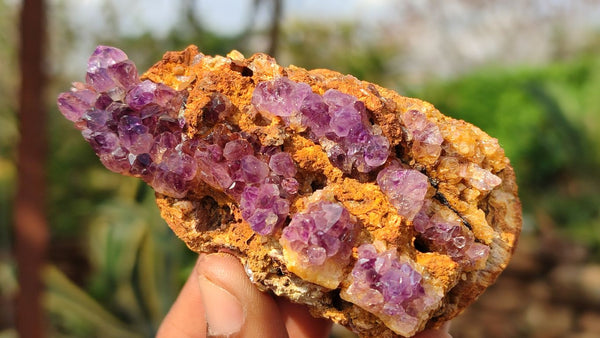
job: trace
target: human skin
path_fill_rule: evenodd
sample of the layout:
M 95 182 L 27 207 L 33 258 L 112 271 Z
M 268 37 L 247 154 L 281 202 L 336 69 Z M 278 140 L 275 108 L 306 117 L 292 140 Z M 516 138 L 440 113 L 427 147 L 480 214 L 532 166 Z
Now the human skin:
M 251 283 L 238 259 L 226 253 L 200 254 L 200 256 L 193 270 L 174 304 L 162 323 L 157 334 L 158 338 L 183 337 L 195 338 L 214 337 L 274 337 L 311 338 L 328 337 L 333 323 L 325 319 L 312 317 L 304 306 L 261 292 Z M 414 338 L 435 338 L 450 337 L 447 324 L 439 330 L 428 330 L 417 334 Z

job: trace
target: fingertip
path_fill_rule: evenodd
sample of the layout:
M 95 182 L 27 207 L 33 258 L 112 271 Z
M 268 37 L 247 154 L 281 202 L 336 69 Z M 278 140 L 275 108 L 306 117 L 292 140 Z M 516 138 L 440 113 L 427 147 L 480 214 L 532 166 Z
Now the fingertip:
M 258 290 L 250 281 L 239 259 L 227 253 L 216 253 L 203 256 L 199 261 L 196 267 L 196 271 L 200 279 L 205 279 L 237 300 L 242 308 L 243 318 L 239 336 L 244 337 L 283 337 L 287 336 L 277 305 L 271 296 Z M 221 301 L 220 297 L 215 296 L 214 290 L 201 288 L 203 295 L 213 298 L 205 303 L 206 317 L 208 321 L 209 332 L 215 335 L 223 335 L 228 334 L 220 329 L 218 320 L 223 320 L 228 307 L 234 306 Z
M 200 290 L 204 309 L 206 309 L 205 316 L 208 327 L 208 332 L 209 336 L 229 336 L 240 331 L 245 320 L 245 309 L 241 302 L 227 290 L 210 280 L 206 277 L 202 275 L 198 277 Z

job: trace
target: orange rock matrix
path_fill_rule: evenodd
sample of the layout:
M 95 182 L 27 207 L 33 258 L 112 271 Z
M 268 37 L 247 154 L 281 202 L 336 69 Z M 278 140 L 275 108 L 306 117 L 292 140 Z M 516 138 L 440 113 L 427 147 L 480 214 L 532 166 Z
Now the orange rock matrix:
M 425 328 L 436 327 L 457 315 L 491 285 L 506 266 L 514 249 L 521 226 L 521 209 L 513 170 L 497 141 L 471 124 L 444 116 L 429 103 L 417 99 L 403 97 L 388 89 L 325 69 L 307 70 L 295 66 L 285 67 L 277 65 L 274 59 L 264 54 L 256 54 L 247 59 L 235 50 L 226 56 L 204 57 L 193 45 L 181 52 L 170 52 L 142 76 L 152 81 L 163 83 L 175 89 L 189 92 L 184 115 L 188 126 L 186 132 L 190 138 L 204 137 L 203 111 L 215 92 L 225 95 L 237 109 L 235 119 L 241 129 L 257 136 L 262 144 L 282 145 L 284 151 L 291 154 L 300 171 L 300 194 L 290 206 L 292 213 L 304 209 L 308 196 L 318 187 L 342 204 L 362 226 L 359 242 L 374 242 L 383 247 L 394 247 L 400 254 L 411 258 L 422 271 L 429 284 L 444 296 L 414 329 L 401 333 L 409 336 Z M 427 193 L 434 205 L 432 209 L 442 209 L 454 214 L 471 229 L 476 240 L 490 247 L 489 258 L 474 269 L 466 269 L 445 254 L 419 248 L 415 244 L 415 232 L 410 221 L 400 216 L 368 174 L 349 176 L 330 162 L 322 146 L 284 126 L 279 118 L 264 122 L 248 111 L 256 84 L 284 76 L 294 81 L 308 84 L 315 93 L 322 94 L 331 88 L 353 96 L 364 103 L 372 122 L 380 127 L 399 160 L 405 165 L 425 173 L 431 183 Z M 253 231 L 241 215 L 238 205 L 225 194 L 198 180 L 194 188 L 184 198 L 173 198 L 157 193 L 157 202 L 163 216 L 176 234 L 195 252 L 227 251 L 240 258 L 253 282 L 261 289 L 309 306 L 313 315 L 328 318 L 347 327 L 365 337 L 390 337 L 398 335 L 378 317 L 340 297 L 340 289 L 348 287 L 349 279 L 344 280 L 338 289 L 331 289 L 306 281 L 289 271 L 277 236 L 262 236 Z M 441 155 L 437 158 L 420 154 L 407 135 L 402 116 L 412 110 L 417 110 L 438 127 L 443 137 Z M 488 191 L 474 183 L 480 168 L 501 178 L 501 184 Z M 358 257 L 355 247 L 352 259 Z M 350 274 L 350 264 L 344 274 Z

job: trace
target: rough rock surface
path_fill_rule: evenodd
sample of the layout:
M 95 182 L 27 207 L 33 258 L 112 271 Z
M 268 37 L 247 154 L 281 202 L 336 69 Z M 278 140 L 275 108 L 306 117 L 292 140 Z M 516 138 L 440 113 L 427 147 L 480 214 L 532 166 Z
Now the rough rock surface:
M 493 283 L 508 263 L 521 228 L 521 210 L 514 173 L 498 142 L 473 125 L 444 116 L 430 104 L 324 68 L 310 71 L 295 66 L 281 67 L 268 55 L 256 54 L 247 59 L 236 50 L 225 56 L 205 56 L 192 46 L 180 52 L 169 52 L 137 81 L 112 69 L 128 60 L 117 52 L 111 65 L 96 64 L 88 73 L 88 84 L 75 84 L 72 92 L 59 96 L 59 106 L 66 117 L 73 120 L 110 170 L 142 178 L 157 190 L 157 204 L 170 227 L 195 252 L 226 251 L 240 258 L 250 278 L 259 288 L 309 306 L 313 315 L 328 318 L 366 337 L 411 336 L 425 328 L 438 326 L 457 315 Z M 169 144 L 158 127 L 141 127 L 144 117 L 154 114 L 147 109 L 146 92 L 155 93 L 148 100 L 171 109 L 157 120 L 164 124 L 164 115 L 180 122 L 169 126 L 179 145 L 167 151 L 144 146 L 148 140 L 156 144 Z M 135 111 L 120 120 L 117 127 L 97 128 L 96 110 L 109 111 L 115 102 Z M 107 133 L 120 139 L 122 147 L 116 149 L 95 133 Z M 97 68 L 108 67 L 107 77 L 122 85 L 119 93 Z M 320 109 L 331 115 L 309 115 Z M 157 89 L 151 84 L 163 84 L 170 88 Z M 74 102 L 86 101 L 81 109 Z M 160 90 L 168 92 L 166 100 Z

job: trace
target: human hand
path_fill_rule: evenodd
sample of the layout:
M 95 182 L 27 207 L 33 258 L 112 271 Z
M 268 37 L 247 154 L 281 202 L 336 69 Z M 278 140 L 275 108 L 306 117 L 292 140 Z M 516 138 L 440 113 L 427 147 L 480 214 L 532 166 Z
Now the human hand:
M 186 338 L 223 337 L 280 337 L 307 338 L 328 337 L 332 322 L 312 317 L 305 306 L 292 303 L 282 298 L 273 297 L 266 293 L 261 292 L 251 283 L 238 259 L 226 253 L 218 253 L 200 256 L 193 271 L 158 331 L 157 338 L 182 337 Z M 448 337 L 447 328 L 442 331 L 430 330 L 421 333 L 414 338 L 437 338 Z

